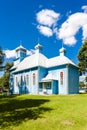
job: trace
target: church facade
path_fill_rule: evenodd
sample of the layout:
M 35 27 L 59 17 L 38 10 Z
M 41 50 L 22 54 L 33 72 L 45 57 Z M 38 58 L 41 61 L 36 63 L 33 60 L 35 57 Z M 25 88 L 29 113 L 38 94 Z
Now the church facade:
M 66 51 L 63 47 L 59 50 L 60 54 L 60 55 L 49 59 L 41 53 L 42 47 L 39 43 L 35 46 L 36 52 L 30 56 L 26 56 L 26 49 L 22 46 L 21 45 L 15 50 L 16 54 L 16 58 L 14 62 L 14 66 L 10 69 L 10 88 L 13 94 L 28 94 L 26 93 L 33 94 L 71 94 L 75 94 L 79 93 L 79 77 L 78 68 L 70 59 L 65 56 Z

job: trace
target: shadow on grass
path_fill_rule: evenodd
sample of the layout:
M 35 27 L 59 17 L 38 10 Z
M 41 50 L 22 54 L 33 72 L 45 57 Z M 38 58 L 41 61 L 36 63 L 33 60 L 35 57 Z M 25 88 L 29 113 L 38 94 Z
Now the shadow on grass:
M 3 97 L 3 102 L 0 103 L 0 126 L 2 129 L 10 126 L 14 126 L 21 125 L 19 124 L 23 122 L 22 121 L 34 119 L 32 120 L 36 120 L 37 118 L 41 118 L 41 115 L 39 114 L 42 114 L 47 111 L 51 111 L 52 109 L 48 107 L 42 106 L 41 105 L 47 102 L 49 102 L 49 100 L 43 99 L 25 99 L 19 100 L 13 97 L 11 99 L 7 98 L 7 99 Z

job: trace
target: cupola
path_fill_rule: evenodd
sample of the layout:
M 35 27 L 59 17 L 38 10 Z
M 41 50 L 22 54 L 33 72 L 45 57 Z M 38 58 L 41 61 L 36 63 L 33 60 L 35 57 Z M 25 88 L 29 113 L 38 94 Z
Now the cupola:
M 63 46 L 59 51 L 60 52 L 60 56 L 64 56 L 66 52 L 66 50 Z
M 20 62 L 21 61 L 26 57 L 26 53 L 28 51 L 21 45 L 15 49 L 16 54 L 16 58 L 20 58 Z
M 38 43 L 35 47 L 37 53 L 41 52 L 41 51 L 43 48 L 43 46 Z

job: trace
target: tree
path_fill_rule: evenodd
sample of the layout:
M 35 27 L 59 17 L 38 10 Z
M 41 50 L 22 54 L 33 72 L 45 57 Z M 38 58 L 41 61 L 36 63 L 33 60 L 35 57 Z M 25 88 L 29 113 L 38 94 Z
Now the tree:
M 9 88 L 9 83 L 10 73 L 10 69 L 13 65 L 13 61 L 12 63 L 7 62 L 5 66 L 5 71 L 4 75 L 0 78 L 1 83 L 0 84 L 2 86 L 5 88 Z
M 87 77 L 86 75 L 85 80 L 87 83 Z
M 2 71 L 3 67 L 2 65 L 4 60 L 5 54 L 2 50 L 2 47 L 0 45 L 0 68 Z
M 3 85 L 4 79 L 3 75 L 1 78 L 0 76 L 0 87 L 4 86 Z
M 79 49 L 78 57 L 79 63 L 78 63 L 80 75 L 85 74 L 86 71 L 87 73 L 87 40 L 85 41 L 84 42 L 80 50 Z
M 2 50 L 2 47 L 0 45 L 0 71 L 1 71 L 6 67 L 2 65 L 4 61 L 5 54 Z
M 79 85 L 81 88 L 85 86 L 84 82 L 80 81 L 79 84 Z
M 7 62 L 5 68 L 4 81 L 4 86 L 5 88 L 9 88 L 9 83 L 10 73 L 10 69 L 13 65 L 13 61 L 12 63 Z
M 86 86 L 87 88 L 87 75 L 85 78 Z

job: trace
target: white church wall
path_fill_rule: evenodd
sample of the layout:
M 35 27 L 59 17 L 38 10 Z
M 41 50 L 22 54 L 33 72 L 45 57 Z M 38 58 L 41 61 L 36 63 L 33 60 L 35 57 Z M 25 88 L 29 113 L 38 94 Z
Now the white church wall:
M 66 71 L 67 73 L 66 66 L 63 66 L 59 67 L 55 67 L 51 69 L 50 68 L 48 73 L 52 73 L 58 80 L 58 90 L 59 94 L 67 94 L 67 78 Z

